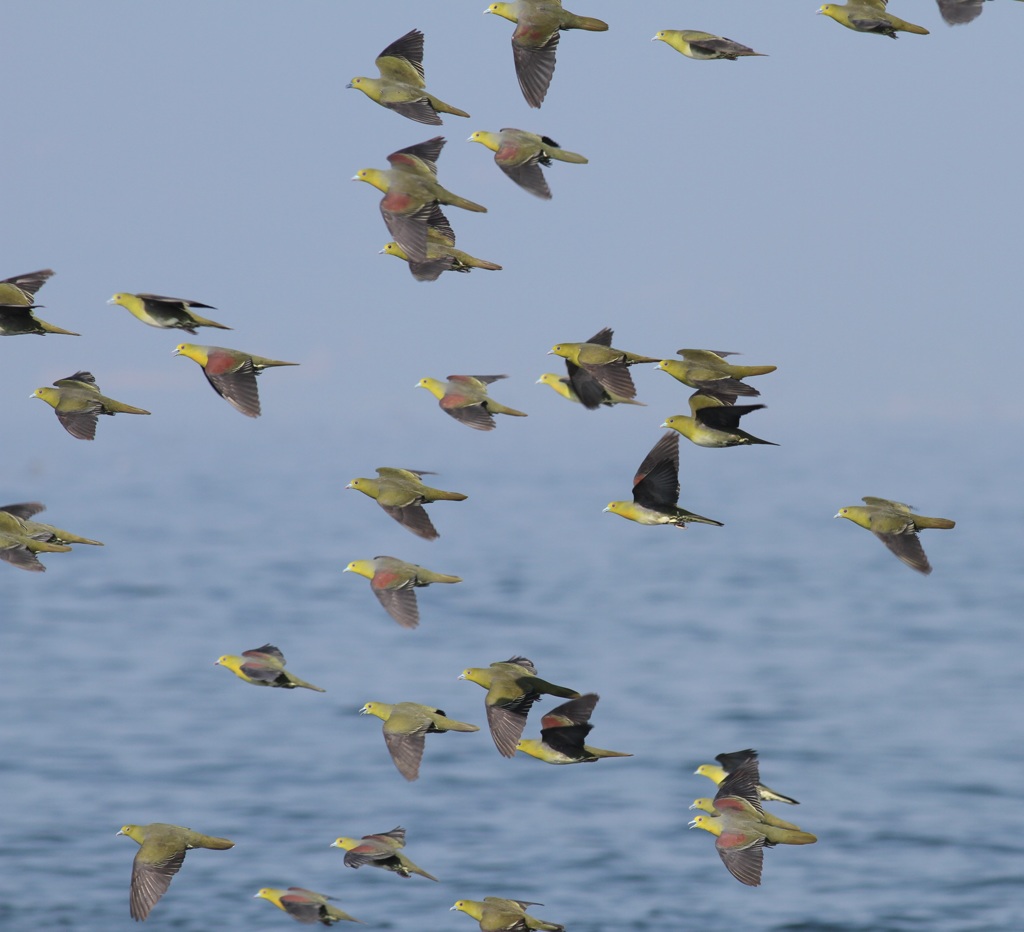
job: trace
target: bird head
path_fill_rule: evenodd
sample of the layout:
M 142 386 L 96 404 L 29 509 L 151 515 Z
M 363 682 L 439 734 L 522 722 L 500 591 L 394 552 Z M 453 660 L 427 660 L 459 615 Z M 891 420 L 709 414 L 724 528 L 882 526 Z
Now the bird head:
M 130 824 L 123 825 L 116 835 L 123 835 L 131 838 L 141 844 L 143 840 L 144 833 L 141 826 Z
M 52 406 L 56 407 L 60 399 L 60 394 L 57 389 L 46 387 L 40 387 L 33 392 L 30 398 L 39 398 L 45 401 Z
M 108 305 L 115 305 L 126 306 L 127 301 L 130 296 L 124 293 L 115 293 L 107 302 Z
M 466 141 L 480 143 L 492 151 L 497 151 L 500 145 L 500 141 L 498 135 L 490 132 L 482 131 L 474 131 Z
M 424 377 L 417 382 L 415 387 L 426 389 L 439 399 L 443 398 L 445 394 L 445 384 L 433 378 Z
M 666 31 L 662 30 L 655 34 L 650 41 L 666 41 Z
M 712 815 L 714 812 L 714 803 L 712 799 L 708 798 L 696 798 L 688 808 L 692 810 L 701 810 Z
M 367 560 L 357 560 L 349 563 L 342 572 L 354 572 L 367 578 L 372 579 L 375 573 L 375 569 L 373 561 Z
M 620 501 L 613 501 L 608 503 L 608 505 L 601 511 L 616 514 L 621 514 L 624 506 L 629 504 L 628 502 Z
M 514 22 L 518 22 L 518 18 L 512 3 L 504 2 L 491 3 L 483 12 L 485 14 L 494 14 L 502 17 Z
M 364 704 L 359 711 L 362 714 L 373 715 L 385 721 L 387 720 L 391 712 L 391 705 L 371 701 Z
M 361 169 L 353 176 L 351 180 L 365 181 L 385 193 L 389 190 L 389 183 L 385 173 L 376 169 Z
M 378 253 L 394 256 L 404 260 L 408 261 L 408 256 L 398 243 L 393 241 L 386 244 Z

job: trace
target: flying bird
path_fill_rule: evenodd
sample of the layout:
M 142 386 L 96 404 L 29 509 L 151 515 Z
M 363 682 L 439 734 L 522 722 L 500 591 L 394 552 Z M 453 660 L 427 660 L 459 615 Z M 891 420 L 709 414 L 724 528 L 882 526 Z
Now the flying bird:
M 689 58 L 697 60 L 710 60 L 721 59 L 735 61 L 740 57 L 757 56 L 765 56 L 747 46 L 727 38 L 710 33 L 696 30 L 659 30 L 650 41 L 662 41 Z
M 383 720 L 383 733 L 388 750 L 396 767 L 405 779 L 411 782 L 417 780 L 425 744 L 425 737 L 427 733 L 464 732 L 478 732 L 480 727 L 449 718 L 443 710 L 420 704 L 408 702 L 389 704 L 371 701 L 364 704 L 359 713 L 373 715 Z
M 540 932 L 565 932 L 565 926 L 540 920 L 526 913 L 526 907 L 544 904 L 487 896 L 483 901 L 459 900 L 448 911 L 461 911 L 477 920 L 482 932 L 528 932 L 528 930 L 540 930 Z
M 203 317 L 194 312 L 192 308 L 217 309 L 212 306 L 194 300 L 164 296 L 147 293 L 115 293 L 106 303 L 124 307 L 139 320 L 151 326 L 163 329 L 179 329 L 194 335 L 197 327 L 210 327 L 220 329 L 233 329 L 225 325 Z
M 604 397 L 595 404 L 585 406 L 592 410 L 602 406 L 612 406 L 616 404 L 625 404 L 645 406 L 645 403 L 629 398 L 625 398 L 613 395 L 605 390 L 595 379 L 576 367 L 578 376 L 588 380 L 593 389 L 592 399 Z M 537 379 L 535 384 L 544 384 L 549 386 L 562 397 L 574 403 L 582 403 L 568 376 L 559 376 L 555 373 L 544 373 Z
M 676 353 L 684 358 L 680 360 L 667 359 L 659 361 L 657 368 L 668 373 L 679 381 L 704 393 L 715 396 L 728 404 L 732 404 L 737 396 L 754 397 L 760 394 L 758 390 L 744 383 L 742 379 L 775 371 L 777 366 L 742 366 L 729 364 L 723 357 L 736 354 L 730 352 L 683 348 Z
M 241 655 L 223 655 L 214 663 L 228 669 L 245 682 L 255 685 L 292 689 L 299 687 L 321 692 L 325 690 L 301 679 L 285 669 L 285 659 L 283 653 L 275 646 L 268 643 L 256 649 L 244 651 Z
M 29 517 L 41 508 L 31 510 L 40 503 L 20 503 L 22 504 L 4 506 L 4 510 L 0 510 L 0 559 L 26 571 L 43 572 L 47 569 L 38 559 L 36 555 L 42 552 L 66 552 L 73 549 L 65 543 L 51 540 L 52 535 L 46 530 L 30 531 L 21 516 Z
M 185 827 L 164 823 L 152 823 L 145 825 L 125 825 L 115 834 L 128 836 L 140 845 L 133 862 L 130 893 L 130 916 L 137 921 L 145 920 L 156 903 L 166 892 L 172 879 L 182 865 L 186 852 L 192 848 L 231 849 L 235 843 L 227 839 L 205 835 Z
M 267 900 L 299 922 L 305 924 L 319 923 L 328 926 L 340 921 L 363 922 L 329 903 L 334 898 L 308 889 L 297 887 L 290 887 L 286 890 L 277 888 L 262 888 L 253 897 Z
M 356 573 L 370 580 L 371 590 L 390 616 L 404 628 L 416 628 L 419 623 L 419 613 L 415 588 L 428 586 L 433 583 L 457 583 L 463 581 L 460 577 L 433 572 L 421 566 L 403 561 L 390 556 L 380 555 L 370 560 L 358 560 L 350 562 L 343 571 Z
M 698 446 L 717 448 L 756 444 L 778 445 L 753 436 L 739 427 L 740 418 L 752 412 L 764 408 L 763 404 L 737 406 L 722 404 L 717 397 L 696 391 L 690 398 L 691 415 L 677 415 L 669 417 L 661 426 L 678 432 Z
M 923 550 L 917 532 L 927 528 L 948 529 L 955 527 L 955 520 L 923 516 L 914 513 L 913 506 L 882 498 L 868 496 L 862 498 L 865 506 L 849 506 L 841 508 L 834 517 L 846 518 L 871 531 L 904 563 L 913 569 L 925 575 L 932 573 L 932 568 Z
M 757 751 L 753 749 L 746 749 L 738 752 L 724 753 L 716 755 L 715 759 L 719 764 L 701 764 L 694 773 L 698 775 L 704 776 L 713 781 L 716 785 L 720 785 L 741 767 L 751 761 L 758 762 L 758 756 Z M 799 805 L 798 801 L 775 791 L 755 781 L 758 794 L 761 800 L 781 802 L 793 805 Z
M 466 494 L 445 491 L 427 486 L 420 481 L 422 476 L 434 474 L 427 471 L 419 471 L 389 467 L 378 467 L 378 479 L 362 477 L 356 478 L 347 484 L 346 488 L 360 491 L 377 501 L 384 511 L 414 534 L 428 540 L 436 539 L 439 535 L 422 505 L 440 500 L 461 501 L 467 498 Z
M 396 873 L 401 877 L 408 878 L 414 873 L 436 882 L 437 878 L 419 867 L 400 850 L 405 846 L 406 830 L 399 826 L 388 832 L 368 835 L 358 839 L 344 836 L 337 838 L 331 846 L 345 850 L 344 865 L 356 869 L 364 865 L 368 865 Z
M 533 662 L 523 656 L 513 656 L 508 661 L 491 663 L 488 668 L 466 668 L 458 678 L 474 682 L 486 689 L 485 708 L 492 738 L 499 752 L 506 757 L 514 756 L 532 705 L 544 694 L 573 699 L 581 698 L 577 691 L 550 683 L 538 677 Z
M 831 18 L 851 30 L 882 35 L 896 39 L 898 30 L 927 36 L 930 32 L 925 28 L 903 20 L 887 12 L 887 0 L 850 0 L 845 4 L 830 3 L 822 5 L 817 12 Z
M 527 417 L 525 413 L 501 404 L 489 396 L 487 386 L 496 381 L 507 378 L 507 375 L 448 375 L 446 383 L 429 377 L 421 378 L 416 387 L 427 389 L 438 399 L 440 408 L 456 420 L 476 430 L 489 431 L 495 428 L 494 414 L 502 414 L 519 417 Z
M 605 327 L 584 343 L 562 343 L 555 345 L 548 353 L 565 358 L 570 384 L 584 406 L 592 409 L 604 404 L 612 397 L 628 400 L 635 398 L 636 390 L 627 367 L 641 363 L 659 361 L 653 357 L 648 357 L 617 349 L 611 346 L 613 329 Z
M 678 452 L 678 433 L 672 432 L 663 435 L 643 460 L 633 480 L 633 501 L 611 501 L 604 510 L 644 525 L 672 524 L 682 529 L 688 522 L 692 522 L 723 526 L 721 522 L 700 516 L 678 506 L 680 488 L 678 476 L 679 463 Z
M 208 381 L 215 391 L 241 413 L 251 418 L 260 417 L 261 410 L 256 378 L 267 367 L 300 365 L 296 363 L 276 360 L 254 355 L 230 348 L 181 343 L 172 351 L 172 355 L 184 356 L 193 360 L 201 367 Z
M 35 334 L 42 335 L 49 333 L 76 335 L 80 334 L 61 328 L 35 317 L 33 310 L 41 305 L 35 304 L 35 294 L 54 273 L 52 269 L 45 269 L 14 276 L 0 281 L 0 336 Z
M 54 387 L 41 387 L 36 389 L 31 397 L 40 398 L 53 407 L 60 423 L 75 439 L 94 440 L 99 415 L 125 414 L 150 415 L 149 411 L 120 402 L 101 394 L 92 372 L 78 371 L 72 375 L 54 382 Z
M 4 505 L 0 505 L 0 531 L 7 533 L 23 531 L 38 541 L 62 545 L 75 543 L 98 546 L 103 546 L 102 542 L 84 537 L 42 522 L 31 520 L 33 516 L 45 510 L 45 506 L 38 502 L 25 502 Z M 10 518 L 16 519 L 13 523 Z
M 427 260 L 427 232 L 439 204 L 455 206 L 474 212 L 486 212 L 486 207 L 454 194 L 437 182 L 437 161 L 446 140 L 439 136 L 391 153 L 387 158 L 391 168 L 387 170 L 360 169 L 352 179 L 367 182 L 385 194 L 379 204 L 383 218 L 393 238 L 411 262 L 422 263 Z
M 386 244 L 379 253 L 397 257 L 407 262 L 412 276 L 419 281 L 435 281 L 446 271 L 469 273 L 474 269 L 495 270 L 502 270 L 502 266 L 491 261 L 477 258 L 462 250 L 455 248 L 455 235 L 440 209 L 435 207 L 435 213 L 443 223 L 437 222 L 433 219 L 428 220 L 426 236 L 426 259 L 420 262 L 410 261 L 406 252 L 398 243 L 393 241 Z
M 526 754 L 551 764 L 562 765 L 596 761 L 601 758 L 634 756 L 632 754 L 593 747 L 584 743 L 593 727 L 589 720 L 599 699 L 597 694 L 590 693 L 564 703 L 544 714 L 541 720 L 541 739 L 519 739 L 516 749 Z
M 555 70 L 560 31 L 572 29 L 591 31 L 607 31 L 608 24 L 596 18 L 579 16 L 564 9 L 560 0 L 514 0 L 514 2 L 492 2 L 484 12 L 498 15 L 516 24 L 512 37 L 512 44 L 516 74 L 524 97 L 531 108 L 539 108 L 544 101 Z
M 551 166 L 552 159 L 577 164 L 588 164 L 588 159 L 584 156 L 561 148 L 551 138 L 515 128 L 502 128 L 499 133 L 475 131 L 467 141 L 480 143 L 495 153 L 494 160 L 500 169 L 514 182 L 528 192 L 543 199 L 551 199 L 552 194 L 540 166 Z
M 423 67 L 424 35 L 419 29 L 413 29 L 386 47 L 374 61 L 379 73 L 379 78 L 355 77 L 345 86 L 359 90 L 378 104 L 414 121 L 425 124 L 439 125 L 443 122 L 437 114 L 441 112 L 468 118 L 469 114 L 442 101 L 426 92 Z

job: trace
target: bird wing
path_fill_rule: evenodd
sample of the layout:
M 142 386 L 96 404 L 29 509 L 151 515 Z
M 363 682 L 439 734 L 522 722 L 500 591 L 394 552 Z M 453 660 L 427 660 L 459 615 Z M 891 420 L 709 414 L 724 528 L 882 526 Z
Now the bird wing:
M 388 749 L 397 768 L 407 781 L 417 780 L 425 743 L 425 736 L 431 722 L 425 717 L 410 730 L 410 719 L 406 716 L 399 717 L 399 721 L 395 722 L 394 712 L 382 728 Z
M 424 97 L 409 101 L 390 101 L 385 105 L 400 115 L 419 123 L 429 125 L 439 125 L 443 122 L 430 102 L 429 97 Z
M 45 510 L 45 505 L 38 502 L 27 502 L 23 503 L 16 503 L 0 506 L 0 512 L 4 512 L 20 519 L 28 519 Z
M 409 84 L 418 87 L 424 87 L 424 71 L 422 63 L 424 51 L 424 35 L 419 29 L 414 29 L 387 46 L 376 59 L 375 63 L 379 70 L 382 78 Z
M 524 44 L 524 40 L 528 37 L 528 27 L 519 24 L 513 34 L 512 42 L 515 70 L 524 97 L 531 107 L 539 108 L 545 97 L 552 79 L 556 63 L 556 52 L 559 40 L 559 34 L 556 30 L 541 46 Z
M 655 445 L 641 464 L 634 478 L 633 489 L 634 502 L 647 507 L 675 506 L 678 501 L 680 487 L 678 477 L 678 432 L 672 431 L 665 434 Z
M 610 347 L 613 336 L 613 332 L 612 328 L 606 327 L 603 328 L 585 342 L 603 346 Z
M 625 399 L 635 398 L 636 390 L 625 360 L 617 360 L 609 363 L 598 365 L 586 365 L 582 367 L 609 393 Z
M 584 407 L 593 410 L 610 401 L 610 396 L 599 380 L 592 375 L 586 370 L 566 359 L 566 366 L 570 385 Z
M 437 136 L 423 142 L 396 151 L 390 154 L 387 159 L 392 168 L 405 171 L 410 171 L 421 174 L 437 175 L 436 163 L 446 142 L 445 137 Z
M 223 372 L 211 371 L 213 364 L 209 363 L 203 369 L 206 378 L 217 393 L 239 411 L 248 417 L 258 417 L 261 412 L 256 379 L 257 371 L 249 358 L 239 366 Z
M 587 723 L 592 715 L 599 698 L 598 694 L 587 694 L 578 698 L 570 700 L 546 712 L 541 719 L 541 729 L 559 728 Z
M 103 407 L 101 403 L 97 402 L 84 411 L 64 412 L 56 409 L 56 415 L 61 423 L 68 432 L 78 439 L 93 440 L 95 436 L 98 419 Z
M 47 569 L 26 546 L 17 540 L 0 536 L 0 559 L 24 570 L 35 572 L 43 572 Z
M 734 877 L 742 883 L 752 886 L 760 886 L 763 861 L 763 849 L 767 843 L 763 836 L 755 836 L 752 841 L 748 835 L 724 829 L 716 842 L 716 848 L 725 866 Z
M 420 262 L 411 261 L 408 263 L 410 272 L 416 281 L 436 281 L 443 272 L 452 270 L 455 264 L 455 259 L 451 256 L 443 256 L 441 257 Z
M 751 412 L 764 408 L 763 404 L 755 405 L 728 405 L 700 407 L 694 414 L 695 419 L 709 427 L 717 430 L 732 431 L 739 430 L 740 418 Z
M 306 924 L 311 924 L 323 921 L 324 904 L 311 900 L 306 891 L 296 888 L 288 888 L 297 891 L 295 892 L 282 894 L 279 898 L 282 907 L 287 913 L 301 923 Z
M 494 418 L 485 407 L 483 402 L 470 405 L 460 405 L 457 399 L 446 396 L 439 403 L 441 408 L 452 417 L 474 429 L 486 431 L 494 429 L 495 425 Z
M 248 662 L 241 664 L 239 668 L 241 672 L 251 679 L 261 683 L 272 683 L 283 675 L 280 667 L 271 665 L 264 661 L 254 658 L 250 658 Z
M 371 582 L 371 588 L 380 603 L 388 613 L 400 626 L 411 629 L 417 627 L 419 623 L 419 615 L 416 595 L 413 588 L 389 589 L 378 587 L 376 584 L 378 573 Z
M 886 508 L 908 515 L 912 514 L 914 510 L 914 506 L 882 498 L 871 496 L 865 496 L 862 499 L 866 504 Z
M 137 297 L 148 303 L 150 302 L 162 304 L 182 305 L 186 307 L 193 307 L 207 309 L 216 309 L 215 306 L 208 305 L 194 300 L 158 295 L 150 293 L 137 293 Z
M 388 209 L 382 200 L 380 210 L 387 227 L 393 238 L 407 255 L 410 262 L 423 263 L 427 258 L 427 229 L 436 206 L 432 202 L 424 204 L 411 213 L 401 213 Z
M 173 853 L 166 858 L 154 861 L 149 860 L 143 845 L 136 855 L 133 864 L 130 892 L 130 913 L 132 918 L 138 921 L 145 920 L 152 908 L 167 890 L 173 877 L 181 867 L 185 856 L 185 849 Z
M 756 761 L 758 758 L 757 751 L 753 749 L 746 749 L 738 752 L 728 752 L 716 755 L 715 758 L 726 772 L 731 772 L 752 759 Z
M 556 726 L 541 729 L 541 737 L 543 742 L 553 750 L 570 758 L 579 757 L 587 753 L 584 746 L 585 740 L 594 727 L 588 722 L 577 724 Z
M 506 757 L 514 757 L 516 746 L 522 735 L 530 708 L 540 695 L 535 692 L 528 692 L 517 696 L 488 698 L 485 704 L 490 731 L 495 744 L 502 755 Z
M 402 525 L 419 537 L 429 540 L 437 539 L 439 535 L 422 505 L 393 506 L 380 504 L 383 510 Z
M 272 657 L 282 665 L 285 663 L 285 658 L 282 652 L 275 646 L 268 643 L 259 648 L 242 652 L 242 656 L 249 657 L 253 657 L 258 659 L 267 656 Z
M 895 532 L 871 530 L 886 546 L 892 552 L 903 562 L 912 568 L 926 575 L 933 571 L 931 566 L 920 542 L 918 535 L 914 529 L 912 523 L 908 523 L 904 530 Z

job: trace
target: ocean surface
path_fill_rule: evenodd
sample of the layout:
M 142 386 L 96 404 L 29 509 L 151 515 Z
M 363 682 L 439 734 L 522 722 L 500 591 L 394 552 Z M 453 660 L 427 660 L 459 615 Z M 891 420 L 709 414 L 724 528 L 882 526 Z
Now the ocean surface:
M 371 927 L 401 930 L 473 929 L 472 919 L 446 910 L 457 899 L 499 895 L 545 903 L 531 912 L 576 932 L 683 929 L 1002 930 L 1024 927 L 1024 834 L 1020 830 L 1023 649 L 1018 438 L 959 430 L 956 458 L 941 459 L 948 440 L 936 429 L 907 444 L 905 426 L 881 424 L 871 440 L 889 451 L 885 463 L 867 463 L 850 433 L 774 435 L 782 447 L 714 451 L 683 445 L 683 505 L 724 522 L 725 527 L 644 528 L 600 511 L 607 500 L 625 496 L 644 450 L 607 443 L 607 427 L 631 411 L 587 413 L 551 398 L 551 410 L 581 426 L 574 442 L 554 449 L 506 419 L 493 435 L 478 435 L 438 416 L 427 428 L 452 439 L 452 461 L 394 464 L 444 469 L 435 484 L 467 492 L 468 501 L 430 506 L 441 539 L 421 542 L 344 484 L 375 464 L 298 423 L 274 426 L 275 447 L 262 446 L 269 424 L 183 446 L 145 444 L 120 417 L 88 448 L 53 429 L 52 450 L 84 450 L 79 459 L 10 457 L 3 499 L 47 501 L 44 519 L 107 544 L 44 557 L 45 575 L 0 566 L 4 706 L 0 768 L 0 928 L 126 930 L 133 841 L 114 835 L 123 823 L 172 822 L 235 840 L 231 852 L 192 851 L 147 923 L 152 929 L 287 929 L 292 920 L 253 895 L 260 886 L 305 886 L 328 894 Z M 482 690 L 457 674 L 519 653 L 551 681 L 601 695 L 589 743 L 636 755 L 566 768 L 498 756 L 486 731 Z M 713 790 L 693 769 L 719 752 L 757 747 L 763 781 L 801 801 L 779 813 L 819 836 L 817 845 L 767 850 L 761 888 L 746 888 L 727 874 L 707 833 L 687 830 L 690 801 Z M 873 473 L 899 476 L 923 512 L 954 517 L 958 527 L 921 536 L 935 569 L 927 579 L 902 566 L 871 534 L 831 515 L 863 494 L 897 495 Z M 479 734 L 429 735 L 420 780 L 407 784 L 391 764 L 377 719 L 356 714 L 366 700 L 424 702 L 485 727 Z M 414 632 L 396 626 L 345 563 L 384 552 L 465 577 L 463 584 L 418 590 L 422 623 Z M 407 853 L 441 882 L 344 867 L 334 837 L 388 831 L 398 824 L 408 829 Z M 292 670 L 327 693 L 252 688 L 212 661 L 269 642 L 281 647 Z M 558 702 L 546 697 L 535 706 L 525 734 L 536 735 L 541 712 Z M 358 440 L 372 448 L 373 425 Z

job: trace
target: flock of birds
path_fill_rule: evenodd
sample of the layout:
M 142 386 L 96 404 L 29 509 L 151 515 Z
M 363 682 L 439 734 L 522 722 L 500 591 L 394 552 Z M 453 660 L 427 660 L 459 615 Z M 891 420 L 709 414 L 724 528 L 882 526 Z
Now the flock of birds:
M 549 352 L 565 360 L 566 374 L 544 373 L 537 381 L 587 409 L 640 404 L 629 368 L 650 363 L 692 389 L 688 413 L 668 417 L 661 426 L 668 429 L 642 460 L 633 480 L 631 500 L 611 501 L 604 510 L 644 525 L 722 524 L 679 506 L 679 437 L 710 448 L 773 444 L 741 430 L 740 419 L 766 406 L 736 403 L 761 394 L 745 380 L 776 371 L 773 365 L 744 366 L 729 362 L 730 352 L 683 348 L 672 359 L 641 355 L 613 347 L 611 328 L 603 328 L 586 341 L 557 343 Z M 459 677 L 484 687 L 487 724 L 496 748 L 506 758 L 520 752 L 550 764 L 567 765 L 633 755 L 586 744 L 599 696 L 547 682 L 529 659 L 515 655 L 507 660 L 465 669 Z M 445 271 L 500 270 L 501 266 L 455 249 L 455 236 L 441 204 L 483 213 L 486 208 L 447 190 L 437 180 L 437 161 L 446 140 L 436 137 L 391 153 L 388 170 L 361 169 L 355 177 L 383 191 L 380 210 L 393 239 L 381 250 L 406 261 L 415 279 L 434 281 Z M 743 884 L 760 885 L 764 847 L 813 844 L 817 837 L 765 810 L 765 801 L 797 803 L 761 784 L 758 754 L 753 749 L 721 755 L 696 771 L 718 785 L 715 797 L 695 799 L 692 826 L 710 832 L 726 869 Z M 605 31 L 606 22 L 566 11 L 558 0 L 518 0 L 491 4 L 486 11 L 516 23 L 512 38 L 514 66 L 523 96 L 531 107 L 541 107 L 552 81 L 561 30 Z M 440 114 L 470 116 L 426 91 L 423 66 L 424 34 L 415 28 L 386 47 L 376 59 L 379 78 L 355 77 L 348 85 L 402 116 L 424 124 L 441 125 Z M 133 919 L 145 920 L 192 848 L 229 849 L 234 842 L 167 823 L 122 826 L 120 833 L 139 843 L 131 874 L 129 906 Z M 418 779 L 427 734 L 480 731 L 478 726 L 451 718 L 443 710 L 419 703 L 366 701 L 360 711 L 381 720 L 386 747 L 399 773 L 409 782 Z M 431 541 L 439 536 L 424 505 L 468 496 L 424 484 L 425 471 L 381 466 L 375 478 L 355 477 L 346 487 L 364 493 L 411 533 Z M 513 182 L 540 199 L 552 198 L 542 169 L 555 160 L 583 165 L 588 160 L 542 135 L 506 127 L 498 132 L 474 131 L 469 138 L 493 152 L 496 164 Z M 298 365 L 224 347 L 182 343 L 173 352 L 197 362 L 215 392 L 247 417 L 261 415 L 256 378 L 265 368 Z M 903 563 L 924 574 L 932 571 L 916 533 L 923 528 L 953 528 L 953 520 L 916 515 L 909 505 L 867 496 L 863 505 L 842 507 L 836 514 L 872 531 Z M 69 551 L 72 544 L 98 545 L 102 543 L 33 519 L 45 506 L 27 502 L 0 507 L 0 559 L 27 571 L 45 570 L 37 555 Z M 463 580 L 388 556 L 350 562 L 344 569 L 367 578 L 374 596 L 398 625 L 414 629 L 420 622 L 415 588 Z M 94 440 L 99 415 L 151 413 L 102 394 L 94 376 L 84 369 L 32 393 L 52 407 L 62 426 L 76 439 Z M 488 390 L 505 375 L 450 375 L 443 381 L 425 376 L 417 385 L 431 393 L 446 414 L 474 430 L 492 431 L 496 415 L 525 418 L 526 414 L 492 399 Z M 117 293 L 109 300 L 150 326 L 195 334 L 198 328 L 232 329 L 199 313 L 216 308 L 198 301 L 146 293 Z M 46 268 L 0 281 L 0 335 L 77 334 L 35 317 L 37 292 L 54 272 Z M 404 854 L 406 830 L 400 826 L 384 833 L 335 840 L 348 867 L 369 866 L 438 881 Z M 474 918 L 484 932 L 563 931 L 564 926 L 529 915 L 533 902 L 487 896 L 481 901 L 460 899 L 451 907 Z M 251 685 L 325 692 L 287 670 L 283 653 L 272 643 L 215 661 Z M 887 0 L 851 0 L 846 4 L 824 4 L 818 11 L 852 30 L 896 38 L 898 31 L 927 35 L 927 30 L 887 12 Z M 304 924 L 359 921 L 332 904 L 331 897 L 300 887 L 260 889 L 256 894 Z M 654 37 L 694 60 L 732 59 L 763 54 L 730 39 L 697 30 L 660 30 Z M 539 738 L 523 738 L 529 710 L 544 694 L 567 700 L 542 716 Z M 938 0 L 948 22 L 966 22 L 980 13 L 983 0 Z

